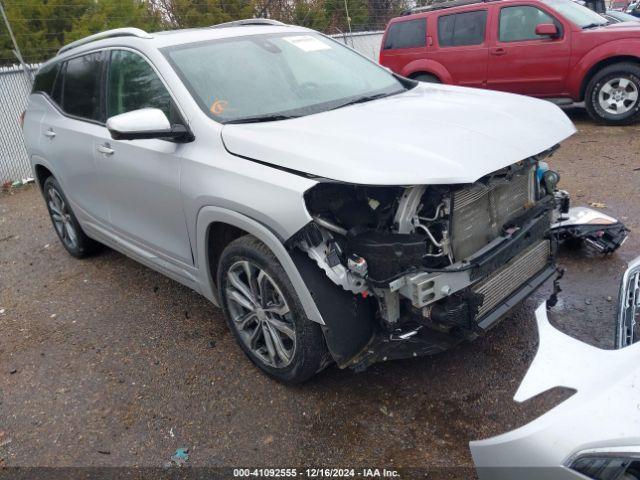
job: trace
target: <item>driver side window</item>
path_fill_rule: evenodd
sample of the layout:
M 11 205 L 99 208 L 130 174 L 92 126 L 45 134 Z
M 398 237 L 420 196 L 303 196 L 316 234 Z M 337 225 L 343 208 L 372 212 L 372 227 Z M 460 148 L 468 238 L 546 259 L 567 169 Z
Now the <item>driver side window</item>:
M 143 108 L 158 108 L 164 112 L 171 124 L 182 123 L 176 108 L 169 93 L 162 82 L 148 62 L 138 54 L 124 50 L 113 50 L 111 54 L 107 83 L 107 118 L 116 115 Z
M 545 12 L 535 7 L 528 6 L 503 7 L 500 12 L 499 35 L 500 42 L 508 42 L 532 40 L 543 38 L 534 32 L 538 24 L 556 24 L 555 20 Z

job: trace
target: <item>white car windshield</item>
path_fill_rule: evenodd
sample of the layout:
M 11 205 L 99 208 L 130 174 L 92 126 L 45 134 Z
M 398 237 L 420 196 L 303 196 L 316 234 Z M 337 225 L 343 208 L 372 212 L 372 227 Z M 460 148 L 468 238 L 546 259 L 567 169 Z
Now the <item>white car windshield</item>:
M 407 87 L 388 71 L 340 44 L 316 33 L 294 32 L 283 34 L 264 34 L 186 44 L 165 48 L 163 52 L 203 110 L 213 119 L 222 123 L 245 123 L 276 120 L 307 115 L 404 91 Z
M 543 2 L 580 28 L 588 28 L 607 25 L 608 21 L 600 15 L 586 7 L 578 4 L 570 0 L 543 0 Z

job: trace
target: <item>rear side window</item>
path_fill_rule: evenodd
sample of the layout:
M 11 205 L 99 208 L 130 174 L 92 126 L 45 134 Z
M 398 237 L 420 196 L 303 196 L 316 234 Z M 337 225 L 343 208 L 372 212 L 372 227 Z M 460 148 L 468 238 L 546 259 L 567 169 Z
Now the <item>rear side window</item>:
M 63 88 L 63 110 L 70 115 L 92 120 L 101 121 L 101 116 L 100 100 L 101 96 L 101 82 L 103 59 L 102 51 L 70 59 L 66 64 L 66 69 Z
M 477 45 L 484 43 L 485 36 L 487 15 L 487 10 L 480 10 L 476 11 L 440 16 L 438 19 L 438 40 L 441 47 Z
M 397 49 L 423 47 L 426 45 L 426 19 L 422 18 L 415 20 L 392 23 L 389 27 L 385 41 L 384 49 Z
M 129 51 L 117 50 L 111 53 L 111 59 L 109 69 L 107 85 L 107 117 L 143 108 L 157 108 L 163 111 L 171 123 L 183 123 L 180 119 L 171 97 L 164 85 L 153 69 L 146 60 L 139 55 Z
M 39 70 L 35 77 L 32 93 L 45 93 L 50 96 L 51 96 L 54 84 L 60 67 L 60 63 L 54 63 L 46 66 Z
M 62 64 L 59 69 L 59 71 L 54 83 L 50 97 L 59 107 L 62 103 L 62 87 L 64 79 L 64 73 L 66 69 L 66 64 Z
M 542 38 L 535 33 L 536 26 L 540 24 L 555 24 L 555 20 L 543 11 L 535 7 L 529 6 L 515 6 L 502 8 L 500 12 L 499 39 L 502 42 L 508 42 L 530 40 Z

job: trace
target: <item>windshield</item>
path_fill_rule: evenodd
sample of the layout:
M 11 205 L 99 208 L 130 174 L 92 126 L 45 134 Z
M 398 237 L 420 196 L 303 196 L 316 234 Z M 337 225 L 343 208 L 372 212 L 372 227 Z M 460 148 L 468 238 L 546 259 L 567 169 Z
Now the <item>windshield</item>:
M 591 10 L 570 0 L 543 0 L 544 3 L 576 25 L 581 28 L 588 28 L 608 24 L 608 22 L 605 18 Z
M 315 33 L 298 32 L 282 34 L 266 34 L 201 42 L 166 48 L 163 52 L 203 110 L 215 120 L 222 123 L 278 120 L 321 112 L 348 104 L 401 92 L 406 88 L 389 72 L 340 44 Z
M 632 15 L 623 12 L 613 11 L 609 11 L 611 12 L 607 12 L 607 14 L 623 22 L 636 22 L 640 20 Z

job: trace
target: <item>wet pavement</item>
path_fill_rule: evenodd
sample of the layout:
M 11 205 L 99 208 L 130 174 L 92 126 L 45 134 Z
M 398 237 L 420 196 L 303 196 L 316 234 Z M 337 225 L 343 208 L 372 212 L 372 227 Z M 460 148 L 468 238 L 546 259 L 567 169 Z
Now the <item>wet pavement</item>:
M 29 187 L 0 197 L 0 466 L 162 466 L 179 447 L 189 448 L 191 466 L 361 466 L 416 467 L 472 465 L 467 442 L 503 432 L 526 423 L 553 405 L 559 395 L 546 395 L 518 406 L 511 399 L 536 350 L 537 340 L 533 310 L 549 292 L 539 292 L 484 337 L 438 356 L 376 365 L 361 374 L 330 368 L 302 387 L 286 387 L 266 377 L 248 362 L 230 335 L 219 310 L 197 294 L 109 249 L 91 259 L 77 260 L 67 254 L 57 240 L 36 187 Z M 593 125 L 581 110 L 569 111 L 579 130 L 548 163 L 562 175 L 561 187 L 571 192 L 574 204 L 604 203 L 604 211 L 622 219 L 632 231 L 629 240 L 616 254 L 606 257 L 590 256 L 581 251 L 561 250 L 560 264 L 566 269 L 560 303 L 549 316 L 566 333 L 603 348 L 612 347 L 618 282 L 626 263 L 640 252 L 640 126 L 613 128 Z

